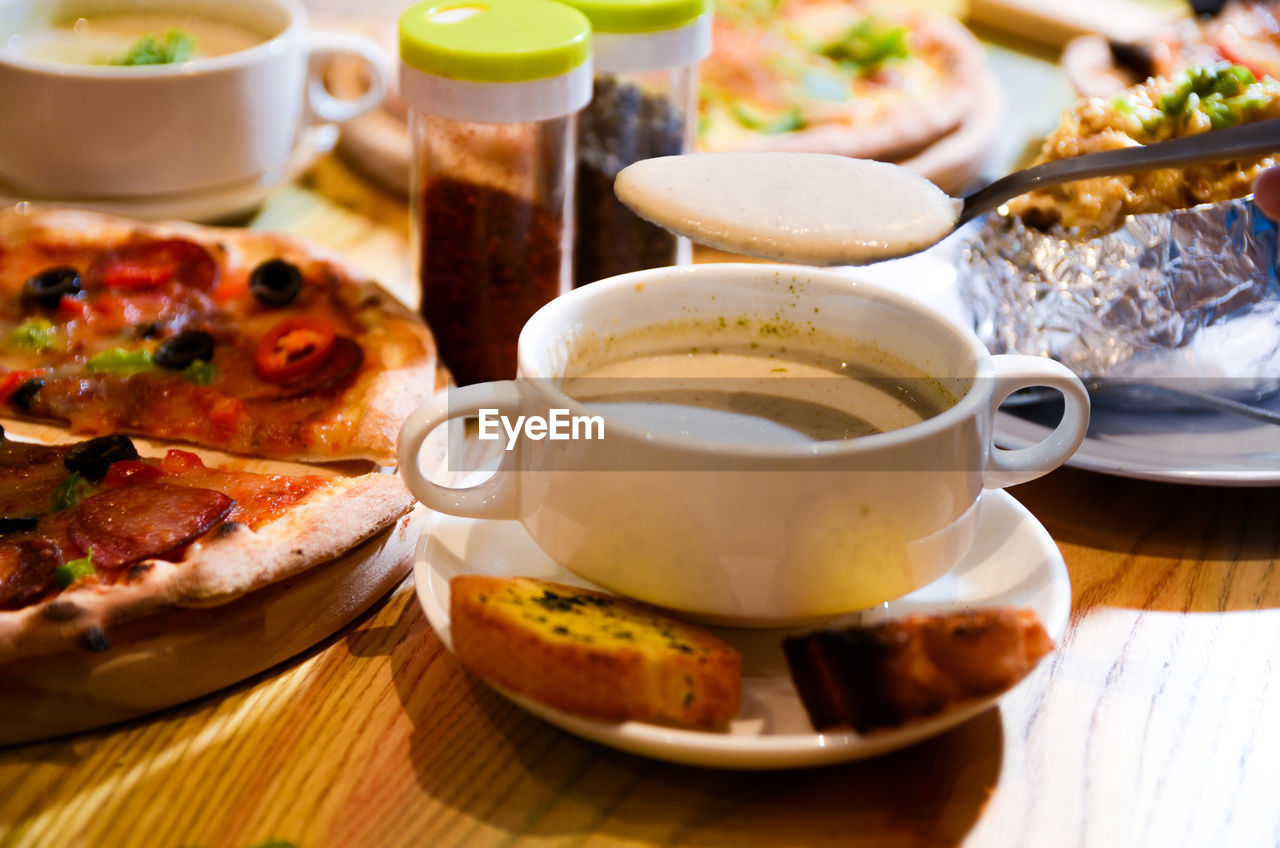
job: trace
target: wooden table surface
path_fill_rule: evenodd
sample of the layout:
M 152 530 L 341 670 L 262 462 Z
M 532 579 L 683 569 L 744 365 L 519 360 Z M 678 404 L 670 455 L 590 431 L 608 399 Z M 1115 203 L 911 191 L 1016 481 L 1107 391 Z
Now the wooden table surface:
M 1135 481 L 1063 469 L 1010 491 L 1045 524 L 1064 554 L 1073 585 L 1072 625 L 1058 650 L 998 706 L 940 737 L 878 759 L 819 769 L 760 773 L 721 771 L 666 764 L 590 744 L 533 718 L 466 674 L 434 635 L 407 582 L 352 624 L 303 655 L 220 693 L 123 725 L 53 741 L 0 749 L 0 846 L 258 846 L 275 840 L 298 846 L 465 846 L 518 845 L 861 846 L 1274 846 L 1280 843 L 1280 535 L 1280 489 L 1219 489 Z M 359 185 L 336 159 L 323 162 L 306 188 L 276 193 L 255 223 L 294 230 L 338 249 L 394 286 L 406 287 L 402 203 Z
M 43 846 L 255 846 L 276 838 L 300 846 L 682 845 L 981 846 L 1273 846 L 1280 842 L 1280 673 L 1279 490 L 1199 488 L 1116 479 L 1067 468 L 1011 491 L 1046 525 L 1064 553 L 1073 584 L 1073 622 L 1058 651 L 998 706 L 943 736 L 878 759 L 812 770 L 754 773 L 666 765 L 585 742 L 534 719 L 467 675 L 434 635 L 408 584 L 401 586 L 363 618 L 298 658 L 219 694 L 115 728 L 0 751 L 0 844 Z

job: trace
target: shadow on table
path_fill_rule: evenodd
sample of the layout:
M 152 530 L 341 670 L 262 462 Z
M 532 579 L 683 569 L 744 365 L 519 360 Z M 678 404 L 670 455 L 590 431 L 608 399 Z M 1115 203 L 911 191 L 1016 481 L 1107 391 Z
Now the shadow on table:
M 1280 580 L 1274 579 L 1274 564 L 1280 557 L 1280 536 L 1275 531 L 1280 505 L 1280 488 L 1230 488 L 1151 482 L 1062 468 L 1040 479 L 1008 490 L 1035 514 L 1062 549 L 1072 576 L 1074 613 L 1101 603 L 1140 609 L 1195 612 L 1280 608 Z
M 427 629 L 423 636 L 440 650 L 422 651 L 422 638 L 403 639 L 392 652 L 397 691 L 414 726 L 409 752 L 420 787 L 464 819 L 510 834 L 542 839 L 591 833 L 607 838 L 658 844 L 691 844 L 701 846 L 956 845 L 972 828 L 998 780 L 1005 745 L 1000 712 L 994 708 L 948 733 L 911 748 L 870 760 L 823 768 L 773 772 L 725 771 L 675 765 L 624 753 L 581 740 L 535 719 L 465 672 L 432 635 L 417 604 L 407 605 L 397 628 Z

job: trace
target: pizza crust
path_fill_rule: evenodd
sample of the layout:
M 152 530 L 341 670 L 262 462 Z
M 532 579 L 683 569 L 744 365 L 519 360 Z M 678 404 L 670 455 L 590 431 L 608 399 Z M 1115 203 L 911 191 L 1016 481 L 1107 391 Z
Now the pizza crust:
M 108 650 L 113 626 L 164 608 L 220 605 L 298 574 L 350 551 L 409 512 L 415 501 L 396 475 L 376 472 L 355 477 L 337 477 L 275 521 L 253 530 L 243 525 L 224 525 L 232 529 L 220 538 L 208 538 L 192 544 L 181 562 L 148 559 L 125 569 L 131 576 L 117 583 L 75 585 L 51 599 L 14 611 L 0 613 L 0 665 L 18 658 L 51 653 L 76 647 L 96 651 Z
M 894 162 L 927 178 L 948 194 L 959 197 L 974 187 L 980 180 L 987 155 L 1000 128 L 1004 113 L 1004 93 L 998 80 L 990 70 L 984 72 L 977 89 L 980 93 L 974 106 L 959 126 L 924 149 L 904 159 Z

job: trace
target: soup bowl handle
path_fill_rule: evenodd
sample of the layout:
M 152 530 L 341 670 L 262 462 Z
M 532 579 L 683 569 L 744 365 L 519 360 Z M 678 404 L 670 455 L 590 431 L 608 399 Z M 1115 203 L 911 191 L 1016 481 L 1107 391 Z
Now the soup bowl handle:
M 421 466 L 422 445 L 430 433 L 452 419 L 478 414 L 483 410 L 496 410 L 501 414 L 517 415 L 521 404 L 521 393 L 515 380 L 471 385 L 439 392 L 408 417 L 400 431 L 397 447 L 399 473 L 412 494 L 429 508 L 454 515 L 479 518 L 506 519 L 518 517 L 518 497 L 516 472 L 503 468 L 507 463 L 507 456 L 493 475 L 477 485 L 466 488 L 453 488 L 428 479 Z
M 308 72 L 307 99 L 311 114 L 323 122 L 341 123 L 370 111 L 383 102 L 389 76 L 387 56 L 377 43 L 366 37 L 352 33 L 325 31 L 307 33 L 307 42 L 310 59 Z M 369 89 L 355 98 L 337 98 L 327 90 L 323 77 L 325 68 L 331 60 L 340 56 L 355 56 L 365 66 L 369 75 Z
M 985 488 L 1001 488 L 1033 480 L 1053 470 L 1067 461 L 1085 439 L 1089 422 L 1090 400 L 1085 386 L 1071 370 L 1057 361 L 1041 357 L 1010 354 L 993 356 L 994 382 L 991 398 L 993 416 L 1001 403 L 1015 391 L 1033 387 L 1046 387 L 1059 391 L 1063 397 L 1064 409 L 1062 417 L 1051 433 L 1039 443 L 1016 450 L 1003 449 L 992 445 L 984 475 L 983 484 Z

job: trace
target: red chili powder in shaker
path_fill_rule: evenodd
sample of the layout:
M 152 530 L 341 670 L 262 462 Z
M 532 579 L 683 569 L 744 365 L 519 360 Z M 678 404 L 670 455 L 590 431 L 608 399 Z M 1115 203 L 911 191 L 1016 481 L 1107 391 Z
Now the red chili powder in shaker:
M 423 192 L 420 218 L 422 314 L 433 331 L 443 360 L 459 385 L 515 377 L 518 332 L 535 311 L 561 293 L 561 252 L 562 218 L 540 206 L 506 191 L 443 176 L 429 182 Z

